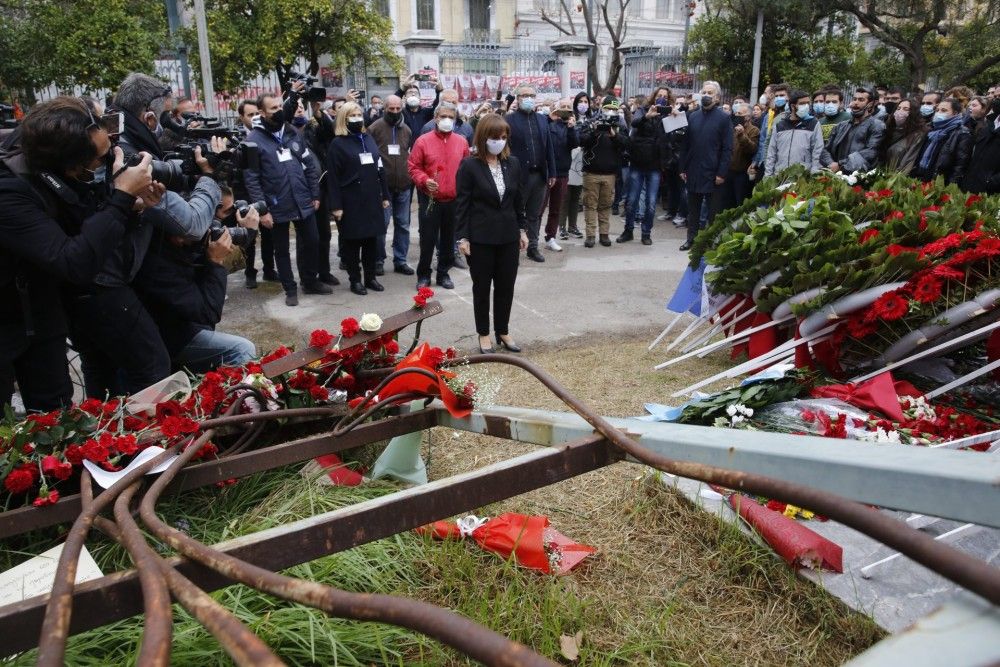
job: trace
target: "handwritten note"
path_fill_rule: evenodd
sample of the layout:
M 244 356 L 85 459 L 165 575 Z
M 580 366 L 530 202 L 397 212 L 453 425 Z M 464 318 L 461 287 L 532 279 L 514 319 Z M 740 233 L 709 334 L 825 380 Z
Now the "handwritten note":
M 9 604 L 47 593 L 51 590 L 63 546 L 61 544 L 45 552 L 0 574 L 0 606 Z M 77 584 L 102 577 L 103 573 L 84 546 L 80 554 L 75 580 Z

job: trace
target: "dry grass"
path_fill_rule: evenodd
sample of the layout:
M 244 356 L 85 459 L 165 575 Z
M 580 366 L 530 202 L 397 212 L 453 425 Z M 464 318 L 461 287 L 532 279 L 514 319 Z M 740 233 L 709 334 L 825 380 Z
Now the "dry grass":
M 545 514 L 560 531 L 601 551 L 580 570 L 555 584 L 538 582 L 538 587 L 556 585 L 570 607 L 557 613 L 562 618 L 579 618 L 579 627 L 565 627 L 564 632 L 583 631 L 587 648 L 582 664 L 839 664 L 876 642 L 883 634 L 869 619 L 852 611 L 808 582 L 798 579 L 766 549 L 755 544 L 734 527 L 693 506 L 683 495 L 663 485 L 642 466 L 622 463 L 484 508 L 489 516 L 504 511 Z M 672 373 L 650 370 L 665 355 L 647 353 L 645 347 L 656 332 L 641 332 L 633 335 L 586 341 L 584 345 L 535 348 L 527 353 L 574 393 L 608 416 L 641 415 L 643 401 L 670 402 L 669 392 L 729 365 L 722 355 L 688 363 Z M 532 450 L 533 446 L 438 428 L 431 434 L 430 472 L 436 479 Z M 561 402 L 523 372 L 506 368 L 494 371 L 504 384 L 498 402 L 533 408 L 563 409 Z M 423 597 L 462 608 L 446 563 L 431 562 Z M 474 594 L 502 596 L 501 584 L 477 582 Z M 544 651 L 552 640 L 542 634 L 517 637 Z M 495 613 L 502 618 L 510 601 L 498 598 Z M 483 561 L 484 570 L 498 566 L 488 558 Z M 507 628 L 499 622 L 492 626 L 503 633 Z M 482 570 L 475 577 L 489 580 Z

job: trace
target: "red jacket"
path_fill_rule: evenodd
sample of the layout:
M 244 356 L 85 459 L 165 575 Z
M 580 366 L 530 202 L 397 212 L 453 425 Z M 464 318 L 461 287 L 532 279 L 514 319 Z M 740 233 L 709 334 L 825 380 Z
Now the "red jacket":
M 420 191 L 438 201 L 450 201 L 456 198 L 456 175 L 462 160 L 470 155 L 468 141 L 462 136 L 455 133 L 444 133 L 434 130 L 418 137 L 410 152 L 408 163 L 408 172 L 415 185 Z M 438 184 L 438 191 L 432 196 L 426 189 L 427 180 L 435 180 Z

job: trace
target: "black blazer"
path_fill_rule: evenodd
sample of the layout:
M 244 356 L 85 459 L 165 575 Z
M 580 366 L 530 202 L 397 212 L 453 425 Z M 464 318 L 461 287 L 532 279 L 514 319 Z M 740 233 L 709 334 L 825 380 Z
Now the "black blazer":
M 519 241 L 520 230 L 526 230 L 527 223 L 524 208 L 520 163 L 515 156 L 500 161 L 505 184 L 505 195 L 501 198 L 488 165 L 477 157 L 470 157 L 463 160 L 456 175 L 456 237 L 466 239 L 472 243 L 498 245 Z

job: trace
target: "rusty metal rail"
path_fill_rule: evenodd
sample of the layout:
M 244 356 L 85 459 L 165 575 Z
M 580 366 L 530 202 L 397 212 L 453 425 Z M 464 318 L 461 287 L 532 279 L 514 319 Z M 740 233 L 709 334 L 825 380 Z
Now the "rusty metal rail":
M 854 501 L 787 480 L 673 459 L 647 450 L 580 401 L 543 370 L 522 358 L 492 354 L 470 356 L 453 364 L 501 363 L 516 366 L 530 373 L 596 429 L 594 437 L 451 480 L 444 480 L 368 503 L 291 527 L 279 535 L 241 538 L 239 546 L 206 545 L 163 523 L 154 509 L 160 497 L 193 473 L 184 467 L 212 437 L 214 428 L 237 425 L 246 429 L 234 450 L 252 445 L 265 421 L 295 414 L 333 417 L 333 411 L 321 408 L 223 416 L 203 421 L 199 438 L 173 443 L 167 453 L 133 471 L 95 498 L 87 487 L 80 496 L 80 514 L 69 533 L 40 630 L 38 665 L 62 665 L 67 637 L 81 626 L 72 623 L 76 561 L 89 530 L 95 527 L 123 543 L 137 567 L 134 575 L 84 587 L 87 593 L 139 585 L 145 616 L 139 664 L 169 665 L 172 595 L 217 637 L 224 648 L 239 665 L 282 664 L 258 637 L 206 594 L 210 589 L 238 581 L 275 596 L 317 608 L 332 616 L 400 625 L 432 637 L 487 665 L 554 665 L 526 647 L 443 608 L 406 598 L 346 592 L 329 586 L 277 574 L 262 561 L 271 561 L 277 568 L 391 534 L 613 463 L 625 454 L 666 472 L 807 506 L 879 540 L 995 604 L 1000 604 L 1000 571 Z M 344 439 L 356 445 L 381 439 L 388 433 L 411 432 L 415 424 L 433 425 L 432 410 L 364 424 L 377 413 L 415 398 L 412 394 L 373 399 L 390 380 L 409 373 L 429 374 L 416 368 L 389 372 L 367 400 L 339 418 L 330 433 L 319 437 L 327 448 Z M 129 508 L 137 497 L 141 521 L 156 539 L 189 560 L 163 558 L 151 548 Z M 139 499 L 144 472 L 184 445 L 183 451 Z M 39 603 L 24 602 L 8 617 L 0 607 L 0 623 L 10 628 L 30 620 Z M 310 546 L 289 556 L 265 555 L 267 545 L 282 544 L 291 552 L 298 538 Z M 256 452 L 233 453 L 230 462 L 251 460 Z M 216 475 L 228 470 L 226 458 L 214 463 Z M 115 522 L 99 515 L 113 505 Z M 378 515 L 379 523 L 369 526 L 364 517 Z M 201 474 L 200 483 L 215 475 Z M 267 467 L 283 465 L 284 458 Z

